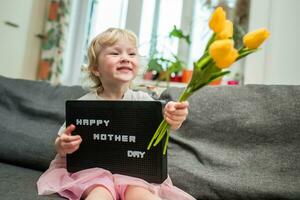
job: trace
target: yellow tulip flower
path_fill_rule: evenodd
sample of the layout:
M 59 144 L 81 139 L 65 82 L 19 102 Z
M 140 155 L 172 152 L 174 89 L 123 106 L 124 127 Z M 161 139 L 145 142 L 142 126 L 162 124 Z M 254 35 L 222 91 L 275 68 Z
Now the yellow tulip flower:
M 226 20 L 224 29 L 219 33 L 217 35 L 219 40 L 220 39 L 225 39 L 232 38 L 233 34 L 233 24 L 230 20 Z
M 250 32 L 243 37 L 243 41 L 245 46 L 250 49 L 254 49 L 257 48 L 269 37 L 270 33 L 267 29 L 263 28 L 257 30 L 256 31 Z
M 238 56 L 239 56 L 238 51 L 234 48 L 234 44 L 233 40 L 227 39 L 223 40 L 217 40 L 210 45 L 209 52 L 210 55 L 216 63 L 216 66 L 219 68 L 223 69 L 228 67 L 233 63 L 234 63 Z
M 213 13 L 209 22 L 209 26 L 215 33 L 219 33 L 224 29 L 226 21 L 226 14 L 224 10 L 222 9 L 224 8 L 218 7 Z

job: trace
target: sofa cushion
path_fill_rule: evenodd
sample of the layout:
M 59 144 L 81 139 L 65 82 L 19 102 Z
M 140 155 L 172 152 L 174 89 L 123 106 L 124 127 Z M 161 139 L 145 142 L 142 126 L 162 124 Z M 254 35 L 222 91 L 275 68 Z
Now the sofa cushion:
M 185 190 L 199 199 L 300 199 L 300 86 L 260 85 L 248 85 L 244 86 L 231 86 L 207 87 L 197 92 L 189 99 L 190 107 L 190 113 L 183 125 L 175 134 L 171 134 L 169 149 L 169 173 L 175 185 Z M 171 88 L 162 93 L 161 98 L 167 100 L 177 100 L 183 89 Z
M 71 87 L 63 86 L 53 86 L 46 82 L 40 81 L 35 81 L 12 79 L 0 76 L 0 131 L 1 138 L 0 143 L 0 161 L 1 161 L 35 169 L 44 170 L 48 168 L 49 164 L 55 153 L 54 148 L 54 141 L 58 130 L 64 121 L 64 112 L 65 114 L 64 103 L 66 99 L 76 99 L 85 94 L 87 92 L 78 86 Z
M 0 189 L 1 199 L 5 199 L 8 200 L 13 199 L 32 200 L 36 199 L 37 200 L 57 200 L 62 198 L 55 194 L 47 196 L 38 196 L 37 193 L 36 182 L 41 174 L 42 172 L 39 171 L 3 163 L 0 162 L 0 181 L 1 179 Z

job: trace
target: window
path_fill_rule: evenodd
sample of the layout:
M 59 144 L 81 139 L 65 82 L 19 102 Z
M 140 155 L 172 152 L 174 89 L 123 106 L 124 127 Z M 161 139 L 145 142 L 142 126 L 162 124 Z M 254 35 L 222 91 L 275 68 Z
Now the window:
M 128 4 L 128 0 L 113 0 L 115 1 L 107 0 L 97 0 L 99 1 L 94 1 L 94 6 L 92 10 L 92 15 L 90 31 L 89 38 L 88 37 L 89 42 L 98 34 L 106 30 L 107 28 L 112 27 L 123 28 L 125 27 L 127 11 Z
M 171 58 L 173 52 L 173 54 L 177 54 L 178 48 L 178 40 L 169 38 L 168 34 L 173 28 L 175 24 L 176 27 L 180 27 L 182 8 L 183 1 L 181 0 L 162 0 L 164 1 L 160 1 L 160 4 L 159 15 L 157 32 L 156 37 L 157 35 L 156 49 L 157 51 L 162 53 L 163 57 L 167 58 Z
M 142 12 L 140 24 L 140 29 L 139 42 L 140 46 L 139 48 L 139 52 L 142 56 L 146 56 L 150 55 L 150 51 L 152 34 L 153 26 L 153 22 L 155 11 L 155 0 L 143 0 Z
M 142 68 L 146 68 L 147 59 L 157 52 L 162 58 L 173 60 L 173 55 L 177 55 L 185 63 L 187 68 L 192 69 L 194 63 L 203 53 L 205 46 L 211 35 L 211 31 L 208 27 L 208 23 L 213 7 L 223 4 L 231 10 L 235 8 L 238 0 L 190 0 L 189 2 L 182 0 L 140 0 L 137 6 L 136 1 L 126 0 L 94 0 L 84 1 L 76 0 L 78 6 L 76 13 L 77 19 L 73 29 L 74 33 L 74 37 L 71 42 L 76 44 L 69 55 L 76 60 L 72 59 L 66 72 L 72 79 L 72 84 L 79 80 L 78 77 L 79 70 L 83 63 L 86 63 L 86 49 L 95 36 L 110 27 L 128 28 L 137 32 L 139 40 L 139 53 L 143 56 L 142 63 Z M 177 38 L 170 38 L 169 34 L 175 26 L 180 29 L 189 30 L 183 32 L 190 35 L 191 45 L 189 46 L 182 45 Z M 82 2 L 90 2 L 83 4 L 87 6 L 81 6 Z M 184 14 L 189 12 L 189 16 Z M 76 75 L 71 76 L 71 72 Z M 135 16 L 142 16 L 137 18 Z

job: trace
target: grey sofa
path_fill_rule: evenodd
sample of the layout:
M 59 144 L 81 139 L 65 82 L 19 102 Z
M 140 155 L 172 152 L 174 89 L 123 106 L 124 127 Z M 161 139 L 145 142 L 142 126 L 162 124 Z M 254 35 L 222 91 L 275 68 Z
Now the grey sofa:
M 245 86 L 229 86 L 207 87 L 200 91 L 190 98 L 190 114 L 180 130 L 172 136 L 169 147 L 169 172 L 174 184 L 186 191 L 198 199 L 300 199 L 300 86 L 284 86 L 249 85 Z M 64 102 L 68 99 L 76 99 L 87 92 L 80 87 L 52 86 L 45 82 L 12 79 L 0 76 L 0 199 L 22 199 L 26 200 L 41 199 L 61 199 L 58 195 L 42 196 L 37 196 L 36 185 L 37 179 L 48 166 L 55 154 L 53 144 L 58 129 L 64 120 Z M 166 100 L 176 100 L 181 92 L 179 88 L 169 88 L 159 97 Z

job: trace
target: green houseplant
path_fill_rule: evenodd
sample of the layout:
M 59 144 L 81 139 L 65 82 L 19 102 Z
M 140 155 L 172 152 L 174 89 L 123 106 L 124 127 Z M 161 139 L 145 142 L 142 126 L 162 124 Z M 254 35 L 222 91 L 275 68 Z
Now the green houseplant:
M 178 73 L 182 71 L 185 65 L 185 64 L 182 60 L 181 61 L 177 55 L 171 52 L 171 58 L 168 58 L 164 57 L 162 53 L 156 51 L 151 57 L 148 63 L 148 66 L 147 71 L 154 71 L 158 73 L 160 73 L 160 77 L 156 80 L 161 81 L 165 81 L 167 82 L 167 86 L 169 85 L 170 79 L 172 73 Z M 180 40 L 184 40 L 189 46 L 191 44 L 190 37 L 188 34 L 184 34 L 182 30 L 174 26 L 172 30 L 169 33 L 169 38 L 176 38 Z

